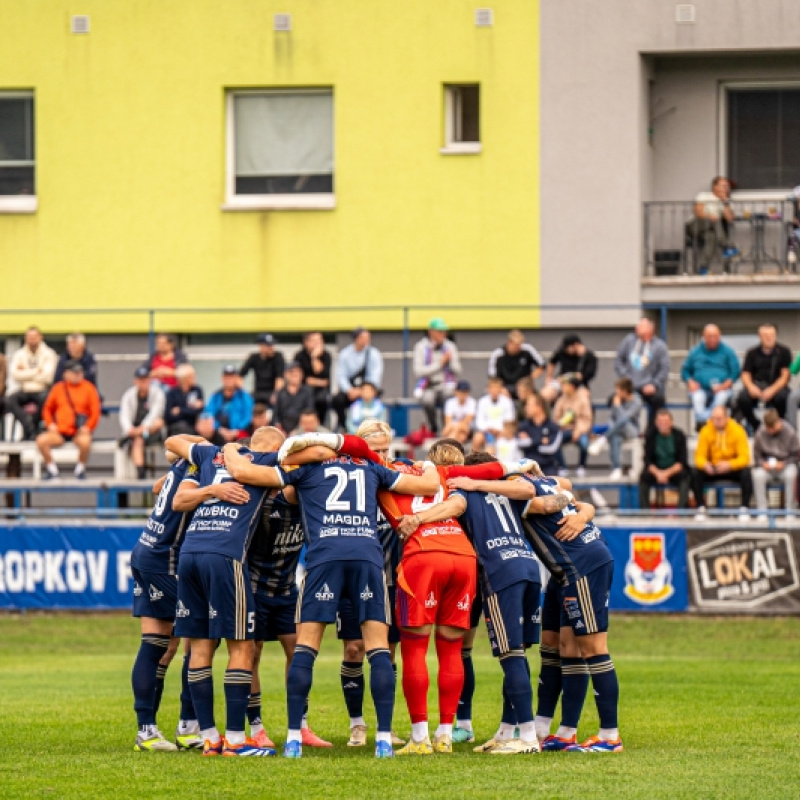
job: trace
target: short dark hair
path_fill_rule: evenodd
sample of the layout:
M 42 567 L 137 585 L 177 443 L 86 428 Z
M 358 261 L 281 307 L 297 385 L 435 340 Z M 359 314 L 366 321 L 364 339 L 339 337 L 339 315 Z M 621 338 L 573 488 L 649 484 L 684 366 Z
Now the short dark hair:
M 301 416 L 317 415 L 316 409 L 308 407 L 310 408 L 305 408 L 301 410 L 300 415 Z
M 711 186 L 712 190 L 716 187 L 719 182 L 724 181 L 731 183 L 726 176 L 718 175 L 713 178 L 711 182 Z
M 673 419 L 673 415 L 671 411 L 667 408 L 666 407 L 662 407 L 657 410 L 656 415 L 665 415 L 669 417 L 671 419 Z
M 465 459 L 465 465 L 472 465 L 496 462 L 498 459 L 490 453 L 485 451 L 472 451 Z
M 263 403 L 255 403 L 253 410 L 253 416 L 259 416 L 265 414 L 268 410 L 268 406 Z
M 623 377 L 618 379 L 615 383 L 615 387 L 629 394 L 633 394 L 634 388 L 633 383 L 631 379 L 627 377 Z

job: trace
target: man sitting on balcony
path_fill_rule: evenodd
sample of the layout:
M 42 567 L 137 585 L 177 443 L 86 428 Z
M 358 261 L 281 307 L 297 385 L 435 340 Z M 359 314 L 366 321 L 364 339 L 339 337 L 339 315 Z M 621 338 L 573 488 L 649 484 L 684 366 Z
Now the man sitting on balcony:
M 702 242 L 702 250 L 699 254 L 697 265 L 698 274 L 707 274 L 712 259 L 718 247 L 722 249 L 723 260 L 727 261 L 740 254 L 730 238 L 734 216 L 730 200 L 731 185 L 726 177 L 718 176 L 712 180 L 710 192 L 701 192 L 696 196 L 694 204 L 694 217 L 689 224 L 689 230 L 697 249 Z

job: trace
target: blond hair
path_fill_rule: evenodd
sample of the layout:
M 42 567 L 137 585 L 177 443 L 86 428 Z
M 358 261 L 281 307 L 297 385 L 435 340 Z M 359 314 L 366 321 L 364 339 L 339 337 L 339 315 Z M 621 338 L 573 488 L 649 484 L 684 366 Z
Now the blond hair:
M 388 423 L 382 421 L 375 418 L 366 418 L 359 426 L 355 434 L 361 438 L 366 439 L 377 436 L 387 436 L 390 440 L 392 437 L 392 430 Z
M 447 440 L 441 440 L 434 443 L 430 448 L 428 452 L 428 459 L 438 466 L 462 465 L 464 462 L 464 454 L 462 449 L 454 444 Z
M 262 426 L 255 430 L 251 438 L 251 449 L 263 452 L 268 452 L 272 450 L 278 450 L 285 440 L 285 435 L 277 428 L 270 426 Z

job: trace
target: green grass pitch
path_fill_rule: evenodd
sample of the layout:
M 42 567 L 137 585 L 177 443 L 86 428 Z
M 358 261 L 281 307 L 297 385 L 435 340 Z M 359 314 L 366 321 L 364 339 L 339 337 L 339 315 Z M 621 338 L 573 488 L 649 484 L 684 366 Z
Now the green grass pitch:
M 135 728 L 128 676 L 138 643 L 137 622 L 122 615 L 0 616 L 0 797 L 101 798 L 371 798 L 568 798 L 800 798 L 800 624 L 797 619 L 709 619 L 612 615 L 611 650 L 621 681 L 621 729 L 626 749 L 621 755 L 553 754 L 505 757 L 472 754 L 471 746 L 459 745 L 455 755 L 376 761 L 370 749 L 353 750 L 346 747 L 347 721 L 339 683 L 340 645 L 329 635 L 323 644 L 311 697 L 311 727 L 336 744 L 332 750 L 308 750 L 302 761 L 204 759 L 197 753 L 134 753 Z M 500 673 L 483 635 L 474 647 L 477 678 L 475 717 L 479 741 L 489 737 L 498 723 Z M 283 659 L 276 645 L 266 646 L 262 669 L 265 723 L 278 743 L 284 736 Z M 178 714 L 179 670 L 177 659 L 169 673 L 159 723 L 170 736 Z M 595 733 L 597 721 L 590 689 L 579 736 Z M 399 691 L 395 728 L 405 736 L 410 726 Z M 218 723 L 224 723 L 220 678 L 217 691 Z M 221 652 L 216 666 L 220 677 L 225 661 Z M 532 670 L 538 671 L 538 654 L 531 653 Z

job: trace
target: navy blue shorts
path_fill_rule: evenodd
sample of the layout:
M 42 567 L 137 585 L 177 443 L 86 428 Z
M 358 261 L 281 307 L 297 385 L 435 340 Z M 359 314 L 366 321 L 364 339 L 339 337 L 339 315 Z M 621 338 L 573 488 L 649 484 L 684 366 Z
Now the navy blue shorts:
M 562 627 L 571 627 L 576 637 L 608 631 L 608 605 L 614 565 L 612 561 L 593 570 L 577 581 L 559 589 L 560 613 L 560 622 Z
M 131 571 L 134 582 L 133 589 L 133 617 L 148 617 L 160 620 L 174 621 L 175 617 L 178 592 L 178 581 L 176 576 L 167 574 L 147 572 L 131 567 Z
M 182 553 L 179 561 L 178 574 L 178 599 L 175 632 L 175 636 L 203 639 L 225 639 L 240 640 L 253 639 L 255 630 L 255 607 L 247 567 L 240 562 L 220 554 Z
M 362 636 L 361 629 L 350 599 L 342 599 L 339 604 L 336 617 L 337 639 L 344 641 L 360 640 Z M 396 600 L 396 591 L 394 586 L 388 586 L 388 590 L 392 620 L 389 628 L 388 639 L 389 643 L 398 643 L 400 639 L 400 632 L 396 622 L 395 604 Z
M 354 616 L 360 628 L 361 623 L 369 620 L 378 621 L 388 625 L 391 621 L 388 592 L 383 569 L 367 561 L 332 561 L 312 567 L 305 575 L 301 585 L 295 622 L 317 622 L 329 624 L 336 622 L 336 615 L 342 599 L 351 601 Z
M 540 605 L 541 583 L 525 580 L 520 581 L 484 598 L 483 608 L 492 652 L 495 657 L 539 643 L 540 638 L 541 618 Z
M 542 597 L 542 630 L 557 633 L 560 631 L 561 621 L 559 586 L 558 582 L 551 576 Z
M 475 594 L 471 608 L 470 615 L 470 629 L 478 627 L 483 613 L 483 594 L 480 584 L 478 580 Z
M 295 590 L 290 595 L 278 597 L 270 596 L 256 592 L 254 596 L 256 618 L 254 637 L 256 641 L 272 642 L 278 640 L 278 637 L 296 634 L 296 627 L 295 618 L 298 594 Z

